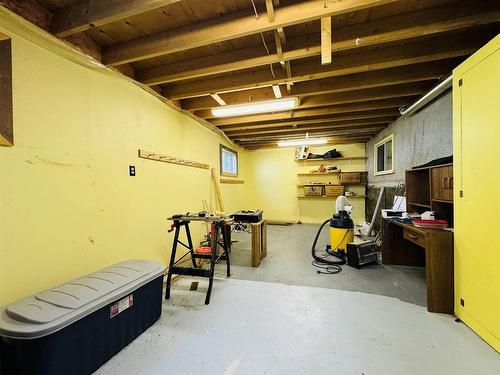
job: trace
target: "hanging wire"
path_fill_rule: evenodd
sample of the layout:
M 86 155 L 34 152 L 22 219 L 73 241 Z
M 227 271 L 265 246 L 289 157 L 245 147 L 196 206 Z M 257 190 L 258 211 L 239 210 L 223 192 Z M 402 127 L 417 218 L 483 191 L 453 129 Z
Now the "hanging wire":
M 261 38 L 268 55 L 270 55 L 270 51 L 265 40 L 264 36 L 262 32 L 260 32 Z M 253 7 L 256 18 L 257 20 L 260 17 L 257 10 L 254 0 L 250 0 Z M 272 76 L 274 77 L 272 78 L 276 78 L 272 64 L 269 64 Z

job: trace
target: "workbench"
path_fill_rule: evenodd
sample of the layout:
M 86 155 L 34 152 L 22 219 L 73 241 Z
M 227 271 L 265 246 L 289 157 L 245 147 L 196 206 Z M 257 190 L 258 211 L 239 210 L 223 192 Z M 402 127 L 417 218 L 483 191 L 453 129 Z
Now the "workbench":
M 225 260 L 227 268 L 227 277 L 230 277 L 230 251 L 231 247 L 230 232 L 230 226 L 223 217 L 211 216 L 198 216 L 176 215 L 169 218 L 173 223 L 169 232 L 175 231 L 167 276 L 165 299 L 169 299 L 171 285 L 172 275 L 185 275 L 209 278 L 209 284 L 205 300 L 205 304 L 209 304 L 212 290 L 215 266 L 220 260 Z M 193 246 L 189 225 L 191 221 L 195 221 L 207 223 L 211 224 L 211 241 L 210 246 L 211 250 L 210 254 L 197 254 Z M 210 260 L 210 269 L 203 269 L 196 264 L 196 259 L 205 259 Z M 189 253 L 191 259 L 192 267 L 184 267 L 178 266 Z M 176 255 L 179 244 L 188 250 L 183 256 L 176 260 Z M 187 245 L 179 239 L 182 227 L 185 229 Z
M 407 224 L 397 221 L 387 222 L 382 244 L 382 263 L 387 265 L 426 266 L 427 310 L 431 312 L 454 314 L 454 281 L 453 246 L 453 232 L 449 230 L 420 228 L 416 227 L 412 224 Z

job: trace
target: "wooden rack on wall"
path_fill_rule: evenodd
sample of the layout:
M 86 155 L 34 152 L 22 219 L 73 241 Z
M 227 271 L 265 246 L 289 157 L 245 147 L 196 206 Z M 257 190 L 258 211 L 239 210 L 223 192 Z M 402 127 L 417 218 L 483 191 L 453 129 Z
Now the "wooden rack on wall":
M 138 156 L 141 158 L 158 161 L 173 164 L 181 165 L 191 167 L 199 168 L 208 170 L 211 166 L 207 164 L 191 161 L 184 159 L 171 156 L 143 150 L 139 149 L 138 152 Z

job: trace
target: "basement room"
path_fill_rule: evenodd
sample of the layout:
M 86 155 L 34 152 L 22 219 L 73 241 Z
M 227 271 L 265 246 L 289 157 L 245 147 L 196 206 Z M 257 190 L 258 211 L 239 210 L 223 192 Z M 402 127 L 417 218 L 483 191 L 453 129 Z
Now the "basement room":
M 0 0 L 0 375 L 312 374 L 373 375 L 500 375 L 500 245 L 494 240 L 500 229 L 500 51 L 500 1 L 491 0 Z

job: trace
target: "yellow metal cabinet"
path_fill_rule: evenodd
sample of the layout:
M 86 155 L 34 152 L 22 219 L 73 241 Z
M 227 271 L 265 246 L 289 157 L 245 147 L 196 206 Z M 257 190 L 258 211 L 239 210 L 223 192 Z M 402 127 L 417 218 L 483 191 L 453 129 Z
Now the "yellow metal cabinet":
M 498 236 L 500 230 L 500 34 L 453 71 L 454 173 L 454 192 L 455 210 L 454 214 L 455 266 L 455 312 L 458 317 L 498 351 L 500 351 L 500 240 Z

